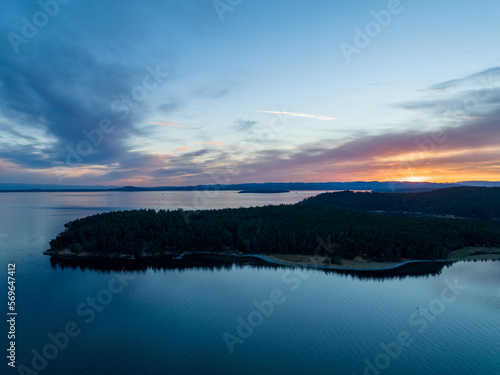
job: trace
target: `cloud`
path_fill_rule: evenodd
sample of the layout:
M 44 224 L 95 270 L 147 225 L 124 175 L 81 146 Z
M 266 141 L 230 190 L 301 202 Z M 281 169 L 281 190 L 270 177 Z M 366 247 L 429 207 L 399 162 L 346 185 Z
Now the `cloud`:
M 410 174 L 416 171 L 433 179 L 445 178 L 457 180 L 468 174 L 478 178 L 500 180 L 500 162 L 497 155 L 500 150 L 500 82 L 490 80 L 490 86 L 486 87 L 480 86 L 478 91 L 471 91 L 469 86 L 453 94 L 447 94 L 440 99 L 425 99 L 399 105 L 414 111 L 418 115 L 427 114 L 435 119 L 447 112 L 452 119 L 461 120 L 451 123 L 441 122 L 429 132 L 416 125 L 413 130 L 395 131 L 372 135 L 363 135 L 332 147 L 336 142 L 318 141 L 288 150 L 265 150 L 254 162 L 243 167 L 243 173 L 247 179 L 267 179 L 293 181 L 301 180 L 318 181 L 332 181 L 345 179 L 349 180 L 370 178 L 391 180 L 422 177 L 406 175 L 406 169 Z M 490 74 L 493 70 L 486 70 L 484 74 Z M 473 113 L 481 113 L 483 116 L 474 116 Z M 463 103 L 457 108 L 453 103 Z M 473 96 L 480 92 L 484 95 Z M 458 81 L 453 84 L 458 88 Z M 479 78 L 481 73 L 473 76 Z
M 180 100 L 176 98 L 177 99 L 172 99 L 169 101 L 158 106 L 158 110 L 164 113 L 165 114 L 169 114 L 180 108 L 181 106 Z
M 500 103 L 500 67 L 495 67 L 455 80 L 439 83 L 424 91 L 427 95 L 421 99 L 397 104 L 395 106 L 413 111 L 421 118 L 425 115 L 438 126 L 451 121 L 459 124 L 464 121 L 455 121 L 458 120 L 465 120 L 469 121 L 482 120 L 488 118 L 491 112 L 494 112 Z
M 236 120 L 233 126 L 236 130 L 243 132 L 245 132 L 249 130 L 258 124 L 258 122 L 257 121 L 247 120 L 237 119 L 239 120 Z
M 198 97 L 206 98 L 211 99 L 218 99 L 227 95 L 232 91 L 229 88 L 225 87 L 220 88 L 216 87 L 205 86 L 200 88 L 196 89 L 191 92 L 191 95 Z
M 458 116 L 455 118 L 467 120 L 471 120 L 486 119 L 486 117 L 470 116 Z
M 220 146 L 228 144 L 225 142 L 206 141 L 204 142 L 193 142 L 196 144 L 201 145 L 205 144 L 213 146 Z
M 500 163 L 498 159 L 498 150 L 500 150 L 500 135 L 495 124 L 491 123 L 473 124 L 457 128 L 453 127 L 442 129 L 446 142 L 432 144 L 426 141 L 432 139 L 432 132 L 404 132 L 371 136 L 351 141 L 333 148 L 325 146 L 328 142 L 320 142 L 312 143 L 296 150 L 285 151 L 279 150 L 268 150 L 260 154 L 255 162 L 242 165 L 242 173 L 248 181 L 343 181 L 375 179 L 380 180 L 399 180 L 406 177 L 407 164 L 414 169 L 422 171 L 432 168 L 439 171 L 435 177 L 439 177 L 449 171 L 458 171 L 469 172 L 482 170 L 492 176 L 496 175 L 496 180 L 500 179 Z M 422 151 L 418 144 L 424 144 L 429 148 L 429 152 Z M 496 147 L 497 152 L 490 151 Z
M 166 126 L 170 127 L 185 128 L 192 128 L 192 127 L 179 124 L 179 123 L 172 121 L 155 121 L 157 122 L 152 122 L 152 124 Z
M 188 151 L 192 149 L 192 147 L 178 147 L 173 151 L 177 153 L 182 152 Z
M 500 78 L 500 67 L 493 67 L 462 78 L 441 82 L 432 86 L 427 90 L 432 91 L 437 91 L 448 90 L 453 88 L 460 87 L 471 84 L 476 85 L 479 83 L 485 86 L 490 86 L 496 82 L 498 83 L 498 79 Z
M 500 162 L 498 155 L 500 148 L 500 81 L 491 79 L 481 80 L 482 75 L 488 76 L 497 69 L 489 69 L 473 76 L 478 86 L 476 90 L 468 78 L 462 81 L 468 83 L 462 86 L 459 79 L 453 83 L 456 92 L 445 92 L 439 97 L 426 98 L 410 103 L 402 103 L 398 105 L 413 111 L 419 117 L 427 115 L 438 124 L 427 130 L 417 125 L 409 130 L 407 125 L 403 131 L 394 131 L 368 135 L 360 134 L 340 144 L 331 140 L 324 140 L 310 143 L 288 149 L 265 149 L 241 167 L 245 182 L 268 181 L 343 181 L 378 179 L 383 180 L 422 179 L 456 181 L 473 178 L 480 179 L 500 180 Z M 439 119 L 455 119 L 452 123 Z M 488 87 L 481 83 L 488 82 Z
M 151 137 L 155 130 L 141 125 L 159 115 L 166 115 L 180 108 L 182 102 L 169 84 L 179 78 L 175 68 L 175 46 L 164 41 L 178 36 L 190 37 L 194 30 L 206 25 L 209 16 L 204 13 L 211 9 L 211 5 L 197 5 L 192 1 L 173 4 L 125 4 L 116 0 L 109 0 L 105 6 L 93 3 L 94 17 L 88 17 L 89 4 L 75 2 L 59 8 L 59 13 L 49 20 L 49 24 L 27 43 L 19 45 L 19 53 L 15 53 L 8 38 L 0 38 L 0 117 L 2 124 L 0 138 L 0 158 L 15 164 L 28 173 L 38 170 L 45 174 L 54 164 L 65 165 L 70 150 L 75 150 L 85 142 L 99 141 L 74 169 L 91 165 L 107 166 L 117 162 L 124 169 L 131 160 L 143 157 L 131 147 L 131 139 Z M 21 33 L 22 17 L 30 18 L 41 9 L 37 3 L 12 3 L 2 14 L 0 33 L 5 36 L 10 32 Z M 91 141 L 85 134 L 99 129 L 100 121 L 105 118 L 112 120 L 113 131 Z M 160 71 L 168 73 L 168 77 L 156 75 L 161 81 L 145 77 L 159 67 Z M 57 183 L 56 175 L 50 173 L 51 178 Z
M 333 120 L 337 120 L 337 118 L 329 117 L 324 116 L 307 114 L 291 112 L 274 111 L 264 110 L 263 110 L 259 112 L 261 112 L 273 114 L 279 114 L 296 117 L 304 117 L 311 118 L 324 121 Z

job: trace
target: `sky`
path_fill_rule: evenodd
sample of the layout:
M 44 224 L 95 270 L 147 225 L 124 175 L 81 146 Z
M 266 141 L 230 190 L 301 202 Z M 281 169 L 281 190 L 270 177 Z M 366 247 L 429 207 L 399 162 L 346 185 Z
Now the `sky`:
M 222 183 L 227 184 L 258 182 L 400 181 L 455 182 L 469 180 L 500 181 L 500 41 L 500 1 L 361 0 L 357 1 L 173 0 L 154 1 L 108 0 L 52 0 L 28 1 L 1 0 L 0 5 L 0 183 L 99 185 L 175 186 Z

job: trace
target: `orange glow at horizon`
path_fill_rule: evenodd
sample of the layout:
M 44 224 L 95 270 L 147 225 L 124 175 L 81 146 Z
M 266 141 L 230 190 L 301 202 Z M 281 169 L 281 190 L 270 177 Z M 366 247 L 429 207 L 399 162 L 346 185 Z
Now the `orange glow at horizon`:
M 405 182 L 427 182 L 428 180 L 428 178 L 426 177 L 420 176 L 409 176 L 411 177 L 407 177 L 400 180 L 398 181 Z

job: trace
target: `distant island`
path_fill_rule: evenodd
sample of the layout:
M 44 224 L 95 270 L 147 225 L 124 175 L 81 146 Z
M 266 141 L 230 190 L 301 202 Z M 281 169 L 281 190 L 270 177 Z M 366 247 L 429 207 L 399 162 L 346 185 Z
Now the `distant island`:
M 293 263 L 330 266 L 366 263 L 397 263 L 412 260 L 429 260 L 446 259 L 464 249 L 475 249 L 465 255 L 499 257 L 500 237 L 500 224 L 485 216 L 498 213 L 500 188 L 459 188 L 446 189 L 440 192 L 407 194 L 406 205 L 441 215 L 444 207 L 453 208 L 452 213 L 467 214 L 469 218 L 460 219 L 419 217 L 367 212 L 333 206 L 347 195 L 349 204 L 366 199 L 364 193 L 339 192 L 322 194 L 293 205 L 286 205 L 231 209 L 191 211 L 175 210 L 147 210 L 117 211 L 90 216 L 67 223 L 63 232 L 50 242 L 50 249 L 44 253 L 58 258 L 143 258 L 168 257 L 181 260 L 186 255 L 200 253 L 222 254 L 236 257 L 247 255 L 258 256 Z M 400 204 L 398 194 L 385 193 L 384 198 L 392 209 Z M 373 208 L 367 201 L 365 208 Z M 476 211 L 468 211 L 471 207 L 476 207 Z
M 288 193 L 291 191 L 287 190 L 241 190 L 243 191 L 239 191 L 239 193 L 246 193 L 263 194 L 271 194 L 284 193 Z

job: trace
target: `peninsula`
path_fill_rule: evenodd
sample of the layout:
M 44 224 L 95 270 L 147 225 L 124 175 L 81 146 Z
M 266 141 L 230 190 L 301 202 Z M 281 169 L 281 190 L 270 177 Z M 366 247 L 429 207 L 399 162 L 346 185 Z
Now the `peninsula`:
M 419 201 L 425 197 L 428 213 L 438 212 L 453 199 L 466 200 L 479 193 L 485 200 L 473 202 L 476 209 L 469 218 L 458 219 L 434 217 L 418 217 L 366 212 L 329 205 L 325 203 L 344 194 L 363 197 L 363 193 L 349 193 L 345 192 L 322 194 L 294 205 L 286 205 L 231 209 L 193 211 L 173 210 L 138 210 L 109 212 L 83 218 L 67 223 L 63 232 L 50 242 L 50 249 L 44 253 L 55 257 L 72 258 L 146 258 L 163 257 L 182 258 L 183 254 L 209 253 L 236 256 L 260 256 L 275 261 L 316 266 L 339 267 L 357 267 L 366 263 L 372 267 L 390 267 L 402 262 L 414 260 L 452 260 L 454 252 L 464 249 L 475 249 L 466 256 L 499 258 L 500 236 L 500 224 L 491 218 L 478 219 L 485 216 L 480 207 L 495 208 L 500 188 L 449 188 L 446 192 L 432 196 L 427 193 L 408 194 L 408 199 Z M 463 211 L 464 202 L 456 201 L 455 207 Z M 389 198 L 400 199 L 396 194 L 385 193 Z M 310 204 L 316 200 L 323 204 Z M 486 212 L 497 213 L 494 209 Z

